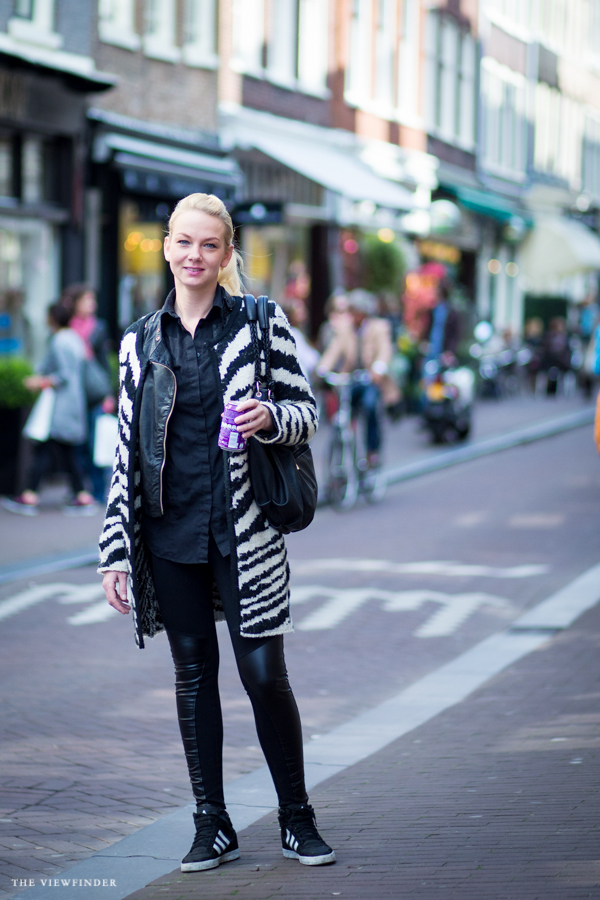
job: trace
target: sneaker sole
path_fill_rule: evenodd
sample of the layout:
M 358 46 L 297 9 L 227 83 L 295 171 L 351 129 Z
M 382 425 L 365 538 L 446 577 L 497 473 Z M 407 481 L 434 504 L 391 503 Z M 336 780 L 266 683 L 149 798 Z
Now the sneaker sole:
M 300 856 L 297 852 L 283 848 L 282 851 L 284 858 L 297 859 L 302 864 L 312 866 L 322 865 L 334 863 L 336 860 L 335 852 L 331 850 L 331 853 L 318 856 Z
M 11 512 L 17 514 L 24 516 L 33 517 L 39 515 L 39 511 L 36 505 L 18 504 L 5 499 L 4 498 L 1 502 L 2 507 Z
M 240 854 L 239 849 L 236 849 L 220 856 L 214 859 L 199 862 L 181 863 L 181 872 L 187 872 L 200 871 L 215 868 L 222 864 L 239 858 Z

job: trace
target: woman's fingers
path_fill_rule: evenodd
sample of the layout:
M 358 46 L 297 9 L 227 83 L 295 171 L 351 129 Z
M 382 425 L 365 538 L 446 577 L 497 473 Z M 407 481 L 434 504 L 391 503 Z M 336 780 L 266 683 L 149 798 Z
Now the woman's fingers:
M 240 434 L 246 439 L 261 430 L 272 430 L 272 421 L 270 411 L 261 403 L 257 399 L 252 399 L 240 403 L 235 421 L 236 426 Z
M 127 573 L 122 571 L 117 571 L 113 570 L 105 573 L 102 584 L 108 603 L 114 608 L 122 614 L 126 614 L 130 612 L 130 606 L 127 600 Z

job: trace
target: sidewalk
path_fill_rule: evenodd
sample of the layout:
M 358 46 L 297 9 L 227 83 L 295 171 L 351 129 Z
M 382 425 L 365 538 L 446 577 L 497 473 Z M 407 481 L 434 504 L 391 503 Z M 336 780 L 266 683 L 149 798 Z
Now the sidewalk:
M 5 575 L 10 576 L 10 568 L 29 561 L 43 561 L 49 563 L 68 554 L 94 554 L 102 524 L 103 510 L 99 509 L 93 517 L 66 518 L 61 509 L 66 490 L 59 486 L 52 486 L 43 491 L 39 517 L 31 518 L 14 515 L 0 507 L 0 570 L 5 569 Z M 571 398 L 536 398 L 528 396 L 501 401 L 480 401 L 475 408 L 472 440 L 466 445 L 542 422 L 554 420 L 593 406 L 578 396 Z M 406 463 L 427 459 L 445 452 L 452 452 L 453 447 L 444 448 L 431 446 L 426 437 L 419 429 L 420 421 L 418 417 L 407 417 L 398 423 L 386 425 L 384 463 L 385 470 L 393 470 Z M 319 431 L 313 443 L 313 451 L 318 475 L 321 482 L 330 429 L 325 424 Z
M 337 851 L 336 865 L 311 869 L 282 858 L 274 812 L 240 833 L 241 858 L 216 870 L 183 875 L 178 869 L 130 895 L 129 900 L 218 900 L 234 896 L 241 900 L 269 900 L 273 898 L 316 900 L 338 896 L 347 900 L 455 897 L 494 900 L 576 900 L 600 896 L 600 863 L 598 856 L 600 717 L 597 700 L 599 688 L 597 660 L 600 640 L 600 606 L 596 605 L 572 626 L 517 661 L 464 700 L 311 791 L 321 831 Z

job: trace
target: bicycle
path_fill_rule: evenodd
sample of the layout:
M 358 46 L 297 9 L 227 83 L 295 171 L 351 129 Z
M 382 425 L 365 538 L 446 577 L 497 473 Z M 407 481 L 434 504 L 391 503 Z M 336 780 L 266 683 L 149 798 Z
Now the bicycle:
M 338 408 L 332 418 L 332 434 L 327 457 L 327 470 L 326 493 L 329 502 L 337 511 L 350 509 L 355 503 L 360 493 L 369 503 L 379 502 L 383 498 L 387 485 L 385 476 L 380 467 L 370 465 L 366 456 L 359 452 L 356 430 L 356 420 L 352 413 L 352 388 L 358 384 L 369 384 L 371 380 L 369 373 L 364 370 L 357 370 L 352 373 L 326 373 L 322 376 L 324 381 L 335 390 L 338 400 Z

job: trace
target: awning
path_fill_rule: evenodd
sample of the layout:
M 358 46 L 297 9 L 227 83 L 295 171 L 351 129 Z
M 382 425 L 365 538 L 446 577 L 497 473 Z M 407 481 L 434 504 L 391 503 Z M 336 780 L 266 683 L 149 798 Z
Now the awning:
M 66 77 L 73 88 L 80 91 L 89 92 L 99 92 L 114 87 L 118 80 L 117 76 L 96 69 L 94 60 L 87 56 L 15 41 L 11 36 L 0 32 L 0 57 L 6 57 L 14 64 L 15 60 L 23 66 L 30 69 L 46 69 Z
M 255 114 L 250 119 L 245 109 L 239 117 L 225 117 L 226 140 L 230 145 L 247 149 L 254 148 L 291 169 L 331 191 L 353 201 L 369 200 L 381 207 L 396 210 L 410 210 L 414 207 L 413 194 L 401 185 L 376 174 L 359 157 L 360 148 L 350 133 L 337 134 L 331 130 L 264 114 Z
M 480 214 L 494 219 L 500 222 L 507 222 L 517 215 L 531 225 L 531 217 L 515 203 L 510 200 L 493 193 L 460 185 L 452 186 L 448 185 L 446 189 L 454 193 L 463 206 Z
M 242 177 L 238 166 L 234 159 L 182 149 L 172 146 L 116 133 L 109 133 L 98 135 L 94 142 L 93 159 L 97 162 L 107 162 L 114 150 L 114 160 L 117 165 L 126 166 L 172 175 L 180 175 L 184 177 L 197 177 L 201 173 L 215 183 L 237 186 Z
M 600 271 L 600 238 L 589 228 L 576 220 L 557 216 L 545 215 L 538 218 L 532 231 L 524 241 L 519 256 L 520 268 L 527 284 L 527 289 L 533 293 L 551 293 L 557 282 L 570 276 Z

